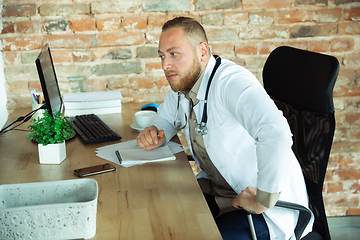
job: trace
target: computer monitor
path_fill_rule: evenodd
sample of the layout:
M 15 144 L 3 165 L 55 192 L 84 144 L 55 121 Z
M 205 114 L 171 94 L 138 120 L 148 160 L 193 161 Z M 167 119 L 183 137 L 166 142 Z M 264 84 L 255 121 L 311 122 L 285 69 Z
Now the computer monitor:
M 52 117 L 53 115 L 53 111 L 56 110 L 62 113 L 63 104 L 57 79 L 52 59 L 50 50 L 48 42 L 43 47 L 40 53 L 35 61 L 40 81 L 45 101 L 45 105 L 49 112 Z

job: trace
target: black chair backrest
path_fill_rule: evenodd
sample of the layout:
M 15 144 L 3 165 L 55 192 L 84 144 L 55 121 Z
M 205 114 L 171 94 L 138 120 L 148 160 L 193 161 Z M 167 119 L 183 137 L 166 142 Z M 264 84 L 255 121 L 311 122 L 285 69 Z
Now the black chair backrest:
M 332 92 L 336 81 L 339 69 L 339 63 L 335 57 L 285 46 L 281 46 L 274 50 L 269 56 L 265 64 L 263 71 L 263 79 L 264 87 L 267 92 L 287 119 L 293 134 L 293 150 L 301 166 L 305 180 L 310 202 L 310 208 L 315 216 L 313 231 L 319 233 L 323 239 L 330 239 L 323 201 L 322 194 L 323 184 L 331 148 L 335 127 L 334 109 Z

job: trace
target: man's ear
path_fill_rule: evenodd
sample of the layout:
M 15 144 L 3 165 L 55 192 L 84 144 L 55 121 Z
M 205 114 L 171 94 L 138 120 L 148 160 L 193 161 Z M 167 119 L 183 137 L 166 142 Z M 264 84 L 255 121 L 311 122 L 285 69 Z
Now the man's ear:
M 201 42 L 199 46 L 200 50 L 200 58 L 202 62 L 206 62 L 208 60 L 209 56 L 209 47 L 207 43 L 205 42 Z

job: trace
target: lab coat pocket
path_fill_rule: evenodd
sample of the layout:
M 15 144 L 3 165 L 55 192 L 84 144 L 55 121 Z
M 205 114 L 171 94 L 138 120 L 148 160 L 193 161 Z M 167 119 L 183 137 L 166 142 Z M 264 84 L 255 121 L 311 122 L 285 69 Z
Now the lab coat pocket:
M 233 188 L 236 191 L 241 191 L 244 187 L 256 185 L 256 178 L 257 168 L 255 147 L 254 140 L 240 124 L 234 119 L 228 119 L 227 121 L 215 128 L 208 129 L 208 134 L 204 136 L 205 144 L 208 152 L 212 161 L 222 175 Z
M 217 127 L 208 129 L 208 137 L 211 146 L 217 146 L 216 149 L 221 149 L 220 152 L 226 152 L 230 156 L 238 155 L 248 151 L 252 148 L 254 148 L 254 140 L 247 132 L 239 123 L 236 119 L 231 119 L 231 118 L 226 121 Z

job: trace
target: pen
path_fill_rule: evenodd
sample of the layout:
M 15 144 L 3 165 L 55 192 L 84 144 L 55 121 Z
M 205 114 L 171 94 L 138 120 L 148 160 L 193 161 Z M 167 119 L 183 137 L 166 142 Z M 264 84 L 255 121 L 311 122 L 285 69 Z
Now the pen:
M 37 103 L 37 99 L 35 94 L 34 93 L 32 94 L 34 98 L 33 97 L 34 101 L 32 102 Z
M 122 160 L 120 154 L 118 150 L 116 150 L 115 153 L 120 163 L 121 164 L 122 164 Z

